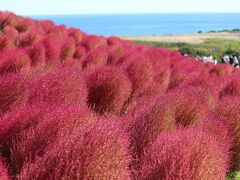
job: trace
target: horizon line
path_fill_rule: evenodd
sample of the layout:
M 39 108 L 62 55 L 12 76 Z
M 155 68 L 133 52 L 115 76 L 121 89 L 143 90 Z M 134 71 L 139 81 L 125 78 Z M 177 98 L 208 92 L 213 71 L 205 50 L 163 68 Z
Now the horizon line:
M 84 15 L 137 15 L 144 14 L 148 15 L 155 14 L 240 14 L 240 12 L 132 12 L 114 13 L 116 12 L 110 13 L 112 12 L 108 13 L 74 13 L 70 14 L 66 13 L 61 14 L 55 13 L 57 14 L 22 14 L 13 12 L 16 13 L 14 14 L 25 16 L 57 16 L 67 16 Z

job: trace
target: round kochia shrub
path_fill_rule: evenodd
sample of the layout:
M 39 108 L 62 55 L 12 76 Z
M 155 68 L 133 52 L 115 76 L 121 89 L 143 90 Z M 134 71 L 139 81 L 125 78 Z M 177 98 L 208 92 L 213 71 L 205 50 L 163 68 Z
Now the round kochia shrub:
M 208 116 L 199 127 L 201 127 L 203 131 L 209 134 L 214 138 L 216 139 L 216 140 L 220 145 L 219 150 L 220 148 L 225 155 L 226 155 L 226 159 L 229 165 L 231 164 L 232 158 L 232 153 L 233 142 L 234 138 L 230 132 L 230 131 L 226 122 L 225 122 L 221 119 L 218 116 L 217 118 L 213 116 L 212 117 L 212 114 Z
M 124 47 L 120 44 L 115 44 L 117 45 L 108 46 L 109 55 L 108 58 L 108 64 L 115 64 L 124 56 L 125 52 L 125 51 Z
M 202 122 L 207 114 L 208 110 L 204 105 L 201 99 L 200 99 L 195 95 L 192 93 L 179 88 L 172 91 L 168 92 L 162 100 L 164 104 L 168 105 L 169 106 L 173 109 L 175 115 L 176 123 L 181 126 L 187 126 L 195 124 L 198 124 Z
M 13 73 L 24 72 L 28 72 L 29 69 L 31 64 L 31 61 L 27 53 L 23 50 L 11 50 L 13 51 L 9 51 L 0 55 L 0 72 L 1 74 L 6 73 Z
M 130 127 L 129 131 L 130 131 L 132 137 L 133 143 L 134 152 L 137 158 L 141 158 L 141 157 L 146 149 L 147 148 L 153 143 L 162 132 L 168 132 L 172 130 L 175 126 L 175 119 L 174 112 L 171 108 L 171 107 L 161 102 L 165 102 L 160 98 L 152 98 L 146 101 L 142 105 L 138 105 L 134 108 L 136 109 L 133 116 L 134 116 L 134 121 Z
M 24 107 L 21 107 L 10 112 L 1 117 L 0 122 L 0 145 L 2 148 L 5 143 L 9 145 L 11 140 L 12 140 L 24 131 L 28 130 L 30 127 L 34 126 L 40 122 L 45 114 L 51 110 L 51 106 L 47 105 L 44 105 L 40 106 L 35 104 L 35 105 L 28 106 Z
M 74 53 L 73 58 L 74 58 L 80 61 L 84 60 L 86 55 L 86 49 L 82 46 L 77 46 Z
M 9 169 L 12 174 L 15 174 L 17 170 L 16 167 L 19 164 L 12 164 L 12 158 L 17 156 L 13 154 L 13 150 L 19 140 L 19 137 L 26 131 L 31 128 L 32 128 L 41 121 L 44 115 L 51 110 L 50 106 L 48 105 L 40 106 L 36 105 L 32 105 L 30 106 L 22 107 L 8 113 L 1 117 L 0 122 L 0 153 L 6 160 L 9 165 Z
M 10 176 L 9 178 L 8 173 L 7 169 L 1 160 L 0 158 L 0 180 L 10 180 Z
M 79 30 L 80 29 L 71 28 L 69 29 L 68 30 L 68 36 L 73 37 L 75 41 L 76 44 L 79 44 L 83 38 L 84 37 L 84 33 Z
M 44 47 L 41 43 L 39 43 L 32 45 L 28 50 L 28 54 L 30 58 L 31 62 L 31 65 L 34 66 L 41 66 L 45 65 L 46 61 L 46 51 Z
M 86 102 L 87 94 L 87 90 L 84 81 L 80 72 L 74 68 L 60 68 L 56 70 L 51 71 L 53 72 L 48 73 L 42 77 L 34 79 L 32 83 L 30 85 L 30 96 L 29 101 L 31 104 L 36 102 L 40 103 L 61 104 L 76 105 L 85 106 Z
M 61 60 L 65 60 L 73 57 L 75 50 L 76 46 L 75 48 L 75 43 L 74 39 L 69 37 L 69 39 L 68 37 L 65 41 L 67 42 L 64 43 L 62 48 L 61 49 L 60 58 Z
M 233 67 L 226 64 L 219 64 L 215 66 L 209 70 L 209 74 L 219 76 L 227 76 L 231 75 L 232 72 L 234 68 Z
M 44 38 L 42 42 L 44 47 L 45 47 L 46 53 L 46 62 L 49 64 L 56 62 L 57 62 L 60 56 L 61 46 L 61 42 L 58 38 L 57 35 L 53 34 L 50 34 L 48 35 Z
M 103 67 L 105 68 L 95 69 L 88 72 L 87 71 L 86 77 L 86 81 L 88 88 L 89 95 L 88 96 L 88 102 L 92 109 L 101 114 L 106 113 L 115 114 L 119 114 L 121 111 L 125 102 L 127 101 L 130 95 L 131 91 L 131 83 L 124 71 L 119 68 L 111 67 Z
M 107 40 L 105 38 L 94 35 L 89 35 L 85 37 L 84 38 L 81 42 L 81 43 L 88 51 L 92 50 L 101 46 L 103 46 L 107 45 Z
M 39 157 L 33 164 L 26 164 L 19 176 L 19 180 L 42 179 L 126 179 L 130 179 L 130 173 L 128 167 L 130 162 L 128 137 L 115 123 L 104 120 L 100 120 L 99 122 L 76 129 L 70 136 L 66 136 L 53 146 L 50 147 L 43 157 Z
M 220 93 L 220 97 L 231 96 L 240 96 L 240 88 L 239 77 L 235 78 L 231 78 L 233 79 L 228 83 L 226 85 L 222 90 Z
M 142 170 L 141 179 L 162 179 L 166 180 L 179 179 L 204 179 L 223 180 L 226 178 L 226 174 L 228 170 L 228 165 L 226 156 L 219 148 L 219 144 L 208 134 L 204 132 L 197 128 L 193 128 L 189 129 L 184 129 L 175 131 L 169 134 L 165 133 L 161 134 L 156 141 L 146 152 L 142 160 Z
M 5 74 L 0 77 L 0 114 L 7 112 L 20 107 L 24 107 L 25 106 L 28 99 L 29 94 L 27 86 L 27 82 L 26 78 L 21 75 L 17 74 Z
M 232 152 L 233 150 L 232 165 L 232 169 L 235 170 L 240 171 L 240 109 L 238 108 L 240 105 L 240 98 L 238 97 L 226 97 L 222 99 L 222 100 L 218 105 L 215 110 L 215 114 L 216 118 L 219 118 L 223 120 L 226 124 L 229 129 L 229 133 L 233 136 L 233 145 Z
M 87 52 L 86 57 L 83 63 L 83 68 L 92 68 L 101 67 L 107 64 L 108 58 L 108 54 L 107 47 L 103 46 L 101 47 L 99 47 L 92 50 L 88 53 Z
M 19 37 L 18 42 L 19 40 L 18 46 L 21 47 L 25 47 L 30 46 L 38 42 L 42 37 L 41 32 L 39 31 L 29 31 L 31 32 L 27 32 L 19 35 Z
M 92 114 L 90 110 L 89 110 L 74 106 L 68 107 L 70 106 L 61 106 L 52 111 L 45 115 L 43 119 L 36 125 L 36 127 L 30 129 L 21 135 L 19 141 L 16 145 L 12 150 L 12 154 L 11 158 L 12 162 L 12 169 L 16 169 L 15 172 L 20 172 L 23 164 L 27 162 L 32 162 L 37 156 L 41 156 L 44 154 L 46 147 L 50 145 L 56 141 L 56 139 L 63 137 L 72 132 L 74 128 L 83 126 L 84 125 L 89 124 L 95 121 L 95 117 Z
M 143 94 L 150 85 L 152 83 L 153 77 L 153 72 L 151 63 L 146 59 L 145 59 L 142 57 L 137 57 L 133 59 L 131 63 L 127 65 L 126 70 L 130 79 L 132 83 L 132 96 L 139 96 Z
M 0 50 L 1 52 L 6 51 L 12 49 L 13 49 L 17 46 L 15 46 L 15 42 L 13 38 L 14 37 L 10 37 L 7 35 L 1 35 L 0 38 Z

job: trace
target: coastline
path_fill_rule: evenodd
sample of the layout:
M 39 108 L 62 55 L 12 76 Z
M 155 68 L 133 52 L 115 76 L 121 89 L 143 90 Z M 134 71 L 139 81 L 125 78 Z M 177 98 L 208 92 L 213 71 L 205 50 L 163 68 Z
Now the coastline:
M 150 35 L 130 36 L 120 36 L 121 39 L 137 41 L 163 42 L 182 43 L 197 44 L 202 43 L 207 40 L 210 39 L 220 39 L 235 40 L 240 41 L 240 32 L 209 32 L 205 33 L 200 33 L 184 34 L 180 34 L 160 35 Z

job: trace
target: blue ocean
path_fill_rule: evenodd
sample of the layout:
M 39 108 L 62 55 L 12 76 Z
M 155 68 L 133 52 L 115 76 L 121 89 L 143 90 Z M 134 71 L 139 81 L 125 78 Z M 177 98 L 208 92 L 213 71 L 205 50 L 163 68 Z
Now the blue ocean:
M 226 14 L 220 13 L 216 14 L 212 13 L 206 14 L 118 14 L 96 15 L 71 15 L 31 16 L 32 18 L 41 20 L 44 19 L 48 19 L 52 20 L 57 24 L 64 24 L 70 27 L 76 27 L 87 33 L 108 36 L 115 35 L 115 36 L 138 35 L 145 35 L 168 34 L 176 34 L 195 33 L 199 31 L 206 32 L 213 30 L 217 31 L 227 29 L 240 29 L 240 14 Z

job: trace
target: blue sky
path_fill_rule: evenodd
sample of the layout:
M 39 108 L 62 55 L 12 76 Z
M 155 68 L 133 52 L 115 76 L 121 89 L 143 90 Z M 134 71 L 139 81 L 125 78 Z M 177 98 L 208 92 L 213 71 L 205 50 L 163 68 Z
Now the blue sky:
M 0 10 L 6 10 L 14 12 L 21 15 L 39 15 L 62 14 L 89 14 L 122 13 L 157 13 L 180 12 L 187 12 L 185 13 L 194 12 L 240 12 L 240 0 L 84 0 L 86 1 L 80 0 L 0 0 Z

